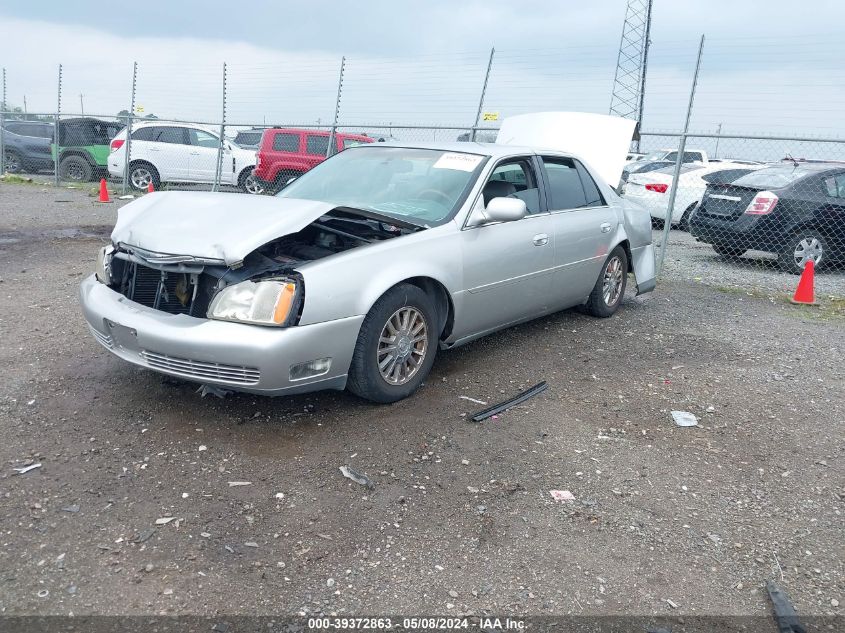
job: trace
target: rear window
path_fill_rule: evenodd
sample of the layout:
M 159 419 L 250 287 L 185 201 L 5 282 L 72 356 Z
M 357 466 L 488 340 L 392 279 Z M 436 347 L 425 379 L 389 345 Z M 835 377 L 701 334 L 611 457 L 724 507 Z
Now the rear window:
M 295 133 L 276 133 L 273 139 L 273 150 L 282 152 L 297 153 L 299 152 L 300 135 Z
M 259 132 L 239 132 L 236 137 L 236 143 L 246 145 L 257 145 L 260 141 L 263 132 L 257 131 Z
M 741 177 L 732 183 L 738 186 L 744 186 L 756 188 L 775 189 L 785 187 L 800 179 L 813 173 L 812 170 L 803 169 L 800 167 L 787 166 L 789 167 L 780 167 L 766 168 L 752 172 Z
M 728 184 L 749 173 L 754 170 L 748 169 L 729 169 L 725 170 L 715 171 L 701 176 L 702 180 L 710 184 Z
M 368 143 L 369 142 L 361 140 L 350 138 L 343 138 L 342 141 L 343 149 L 348 149 L 348 148 Z

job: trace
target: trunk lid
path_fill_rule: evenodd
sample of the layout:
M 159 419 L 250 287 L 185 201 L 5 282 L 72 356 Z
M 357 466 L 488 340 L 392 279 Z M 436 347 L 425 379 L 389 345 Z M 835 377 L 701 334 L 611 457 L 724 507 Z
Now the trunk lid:
M 710 217 L 721 220 L 735 220 L 742 216 L 757 193 L 764 190 L 761 188 L 745 187 L 728 184 L 726 185 L 708 185 L 703 196 L 697 213 L 704 217 Z

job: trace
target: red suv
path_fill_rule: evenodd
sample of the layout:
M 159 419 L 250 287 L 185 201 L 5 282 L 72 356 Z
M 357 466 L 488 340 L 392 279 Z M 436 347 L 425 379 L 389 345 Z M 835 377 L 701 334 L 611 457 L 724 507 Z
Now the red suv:
M 326 131 L 283 128 L 272 128 L 264 131 L 257 153 L 257 160 L 253 174 L 268 191 L 276 191 L 285 185 L 290 178 L 297 177 L 321 162 L 327 157 L 330 133 Z M 361 143 L 372 143 L 374 139 L 368 136 L 336 133 L 335 138 L 336 147 L 333 153 Z

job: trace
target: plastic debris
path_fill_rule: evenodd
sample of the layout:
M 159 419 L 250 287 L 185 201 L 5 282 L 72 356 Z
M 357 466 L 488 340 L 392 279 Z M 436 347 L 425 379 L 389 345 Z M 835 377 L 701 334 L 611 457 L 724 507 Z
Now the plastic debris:
M 135 198 L 135 196 L 131 194 L 126 194 L 128 195 L 119 196 L 118 199 L 121 200 L 131 200 Z
M 458 398 L 462 399 L 478 404 L 485 405 L 488 403 L 487 402 L 467 396 L 462 395 Z
M 550 490 L 549 492 L 553 499 L 558 502 L 575 502 L 575 495 L 568 490 Z
M 201 397 L 205 397 L 207 395 L 212 395 L 222 399 L 231 394 L 232 392 L 231 390 L 223 389 L 223 388 L 208 384 L 201 384 L 199 388 L 195 391 L 201 394 Z
M 246 481 L 229 481 L 228 484 L 229 487 L 234 487 L 247 486 L 252 484 L 252 482 Z
M 774 581 L 768 580 L 766 586 L 767 590 L 773 606 L 775 620 L 778 627 L 779 633 L 806 633 L 805 627 L 799 622 L 797 614 L 789 597 Z
M 510 399 L 479 412 L 473 415 L 471 419 L 476 422 L 479 422 L 490 417 L 494 417 L 498 414 L 503 412 L 512 407 L 517 405 L 547 389 L 548 385 L 544 380 L 536 385 L 517 395 Z
M 257 543 L 258 542 L 254 542 L 250 541 L 251 542 L 246 542 L 243 544 L 247 547 L 253 548 L 257 548 L 259 547 Z
M 202 452 L 203 451 L 207 451 L 208 449 L 209 448 L 205 445 L 201 445 L 198 447 L 198 451 Z
M 80 507 L 77 503 L 60 509 L 63 512 L 73 513 L 77 513 L 80 511 Z
M 43 463 L 37 463 L 22 467 L 17 467 L 13 468 L 19 475 L 24 474 L 30 471 L 41 467 Z
M 280 500 L 283 499 L 284 499 L 284 493 L 279 492 L 275 494 L 275 498 Z
M 133 540 L 134 543 L 142 543 L 150 539 L 155 533 L 155 528 L 150 528 L 138 533 Z
M 157 525 L 165 525 L 169 523 L 174 520 L 174 517 L 164 517 L 156 520 L 155 523 Z
M 677 426 L 682 427 L 690 427 L 698 425 L 698 419 L 694 414 L 684 411 L 671 411 L 672 418 Z
M 367 476 L 352 469 L 345 465 L 338 468 L 343 475 L 343 476 L 353 481 L 370 489 L 374 489 L 375 485 Z

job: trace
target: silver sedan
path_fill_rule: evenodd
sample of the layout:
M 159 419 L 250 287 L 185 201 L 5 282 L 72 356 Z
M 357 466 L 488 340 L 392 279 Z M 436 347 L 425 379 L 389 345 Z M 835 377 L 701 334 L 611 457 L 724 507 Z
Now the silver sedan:
M 83 281 L 80 292 L 83 311 L 94 338 L 114 354 L 130 362 L 169 375 L 234 390 L 271 395 L 344 388 L 375 402 L 392 402 L 409 396 L 424 382 L 439 350 L 455 347 L 515 324 L 580 304 L 596 317 L 610 317 L 622 302 L 630 272 L 635 275 L 638 294 L 654 289 L 655 277 L 649 213 L 619 197 L 584 161 L 565 153 L 509 145 L 448 143 L 410 146 L 374 144 L 346 149 L 289 184 L 275 198 L 187 192 L 154 192 L 122 208 L 109 245 L 101 250 L 96 274 Z

